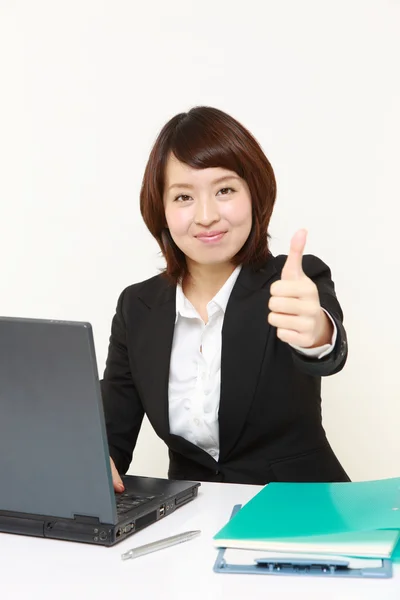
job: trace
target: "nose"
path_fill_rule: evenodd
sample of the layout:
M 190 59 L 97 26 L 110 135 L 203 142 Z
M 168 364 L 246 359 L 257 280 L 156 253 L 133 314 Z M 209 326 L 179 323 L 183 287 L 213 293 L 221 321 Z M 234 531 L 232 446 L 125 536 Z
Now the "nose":
M 212 224 L 220 219 L 220 218 L 217 200 L 215 198 L 207 196 L 200 199 L 196 202 L 195 222 L 197 225 L 201 225 L 205 227 L 209 227 Z

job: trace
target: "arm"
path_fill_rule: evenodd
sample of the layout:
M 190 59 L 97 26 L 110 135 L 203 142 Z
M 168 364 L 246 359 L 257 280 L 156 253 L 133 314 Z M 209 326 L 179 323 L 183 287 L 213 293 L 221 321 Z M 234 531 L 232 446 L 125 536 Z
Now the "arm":
M 110 455 L 113 460 L 118 471 L 124 474 L 128 470 L 143 418 L 144 412 L 140 399 L 135 387 L 130 370 L 128 353 L 126 341 L 126 328 L 123 309 L 125 290 L 119 298 L 115 315 L 113 319 L 106 366 L 103 378 L 100 382 L 103 402 Z

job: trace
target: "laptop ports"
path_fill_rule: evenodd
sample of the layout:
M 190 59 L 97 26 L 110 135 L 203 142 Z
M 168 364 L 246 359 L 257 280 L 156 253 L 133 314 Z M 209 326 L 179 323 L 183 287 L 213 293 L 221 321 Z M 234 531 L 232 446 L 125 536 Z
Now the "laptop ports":
M 122 535 L 130 533 L 135 527 L 135 525 L 134 521 L 123 526 L 118 528 L 116 532 L 116 537 L 117 539 L 121 537 Z
M 166 507 L 165 504 L 161 506 L 159 510 L 159 516 L 160 518 L 164 516 L 165 514 Z

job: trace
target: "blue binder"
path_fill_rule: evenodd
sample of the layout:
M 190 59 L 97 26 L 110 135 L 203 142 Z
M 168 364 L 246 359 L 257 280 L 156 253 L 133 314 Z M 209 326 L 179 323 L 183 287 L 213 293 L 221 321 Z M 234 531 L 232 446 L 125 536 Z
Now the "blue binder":
M 392 565 L 391 561 L 386 559 L 382 559 L 382 566 L 377 568 L 370 568 L 356 569 L 348 567 L 349 563 L 345 559 L 332 562 L 321 557 L 321 560 L 309 560 L 296 557 L 291 560 L 287 558 L 264 558 L 256 559 L 253 565 L 235 565 L 228 564 L 224 557 L 226 548 L 220 548 L 213 568 L 215 573 L 277 575 L 275 576 L 290 575 L 294 576 L 309 575 L 323 577 L 379 578 L 389 578 L 393 576 Z M 242 505 L 235 505 L 231 517 L 232 519 L 240 509 Z

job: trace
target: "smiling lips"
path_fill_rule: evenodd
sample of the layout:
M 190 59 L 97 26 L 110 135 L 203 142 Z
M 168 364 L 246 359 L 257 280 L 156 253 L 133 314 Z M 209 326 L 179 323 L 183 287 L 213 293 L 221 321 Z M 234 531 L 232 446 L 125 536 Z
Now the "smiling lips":
M 217 242 L 219 242 L 222 238 L 225 235 L 226 231 L 211 231 L 209 232 L 204 232 L 195 236 L 197 239 L 204 243 L 209 244 Z

